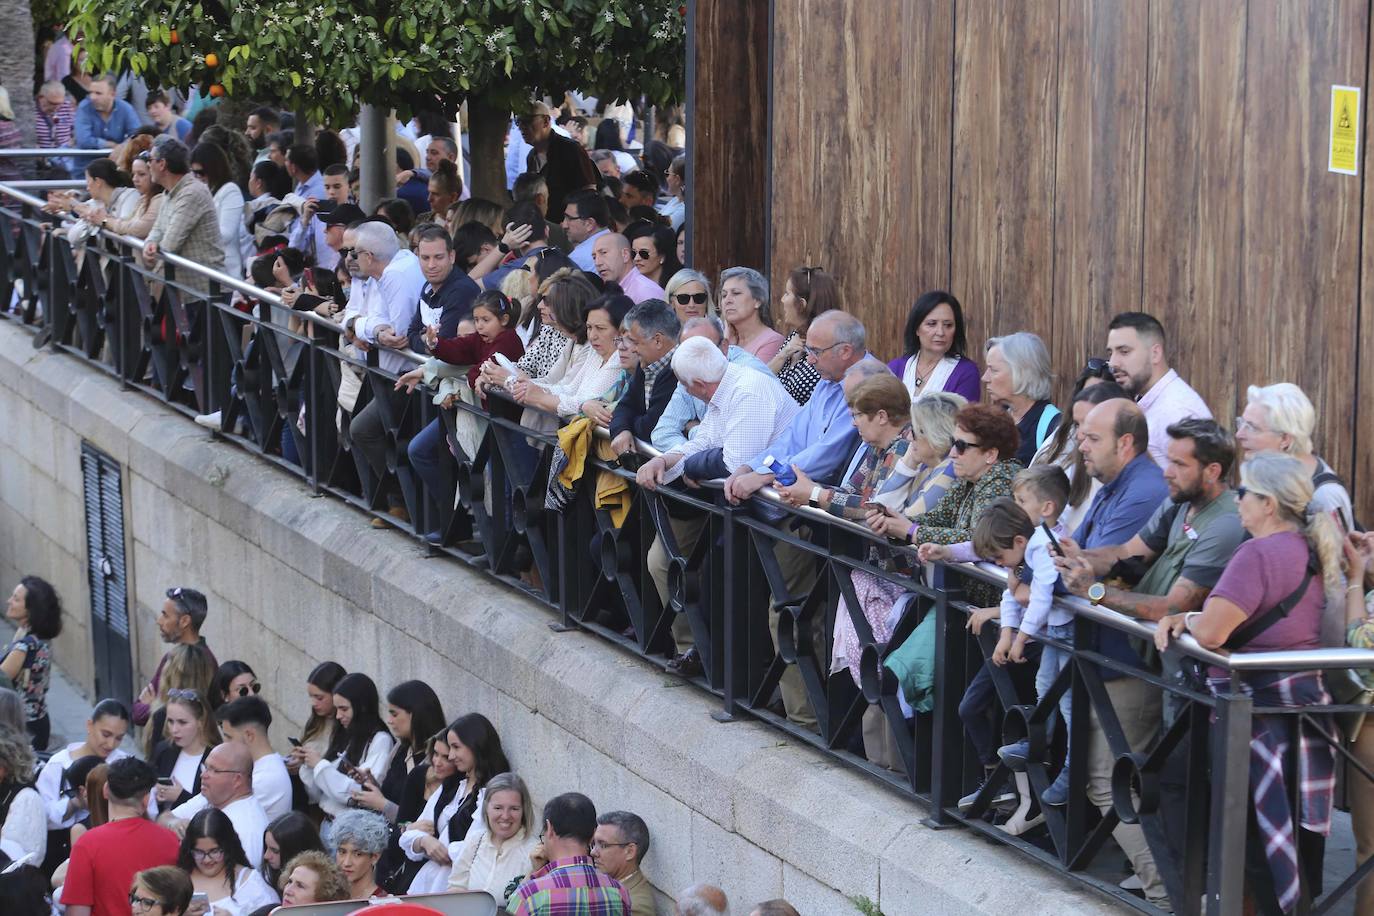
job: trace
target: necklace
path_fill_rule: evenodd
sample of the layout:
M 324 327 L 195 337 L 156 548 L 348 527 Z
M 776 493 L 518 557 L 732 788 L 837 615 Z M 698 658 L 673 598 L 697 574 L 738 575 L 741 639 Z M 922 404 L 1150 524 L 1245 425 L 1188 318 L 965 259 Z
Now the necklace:
M 940 363 L 942 358 L 938 356 L 932 365 L 924 372 L 921 371 L 921 356 L 918 352 L 916 359 L 915 374 L 915 387 L 919 389 L 929 377 Z

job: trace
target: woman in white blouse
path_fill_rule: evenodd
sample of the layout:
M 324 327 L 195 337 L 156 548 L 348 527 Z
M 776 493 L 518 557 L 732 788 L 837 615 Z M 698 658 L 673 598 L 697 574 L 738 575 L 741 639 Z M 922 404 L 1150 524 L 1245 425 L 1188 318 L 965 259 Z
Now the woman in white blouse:
M 199 142 L 191 152 L 190 160 L 193 177 L 206 183 L 213 193 L 224 256 L 224 273 L 237 279 L 244 278 L 244 265 L 239 241 L 245 202 L 242 191 L 233 180 L 227 155 L 220 147 L 208 142 Z
M 47 834 L 46 814 L 42 798 L 32 786 L 32 775 L 34 767 L 34 754 L 27 734 L 15 731 L 7 727 L 0 727 L 0 850 L 14 860 L 29 856 L 31 865 L 40 866 L 46 854 Z
M 498 901 L 498 907 L 505 908 L 507 889 L 514 879 L 527 875 L 531 869 L 531 852 L 540 842 L 534 826 L 534 814 L 530 795 L 522 779 L 508 771 L 494 777 L 487 783 L 480 821 L 475 824 L 461 854 L 455 862 L 449 879 L 448 888 L 454 891 L 487 891 Z
M 551 385 L 522 378 L 517 379 L 513 391 L 515 399 L 524 404 L 566 417 L 584 413 L 598 422 L 609 424 L 611 412 L 598 399 L 615 384 L 623 371 L 616 345 L 618 328 L 634 302 L 624 295 L 604 295 L 586 304 L 582 315 L 578 316 L 581 327 L 580 334 L 568 334 L 574 341 L 572 360 L 562 380 Z M 554 315 L 554 322 L 561 332 L 567 334 L 560 316 Z
M 338 662 L 326 661 L 318 664 L 308 675 L 306 688 L 310 706 L 310 713 L 301 735 L 301 743 L 285 758 L 288 771 L 299 778 L 311 803 L 319 805 L 320 792 L 315 783 L 312 768 L 303 765 L 306 751 L 312 749 L 322 756 L 327 754 L 337 730 L 336 711 L 333 704 L 333 690 L 347 672 Z
M 428 801 L 420 819 L 401 835 L 399 846 L 411 861 L 427 860 L 410 884 L 409 894 L 442 892 L 448 884 L 453 861 L 461 857 L 467 847 L 467 838 L 485 830 L 482 815 L 486 785 L 494 776 L 510 769 L 495 727 L 482 714 L 470 713 L 449 724 L 445 737 L 451 774 Z
M 334 688 L 333 701 L 337 726 L 327 752 L 322 755 L 316 749 L 303 746 L 299 750 L 304 769 L 309 768 L 319 795 L 319 804 L 327 817 L 321 828 L 321 838 L 328 840 L 332 818 L 346 810 L 365 780 L 381 783 L 395 740 L 380 716 L 378 692 L 374 682 L 367 675 L 355 672 L 344 676 Z
M 249 866 L 242 845 L 228 816 L 218 809 L 208 808 L 195 815 L 188 824 L 179 851 L 177 865 L 190 876 L 195 893 L 205 894 L 208 902 L 193 900 L 185 916 L 245 916 L 264 906 L 276 905 L 280 898 L 257 870 Z

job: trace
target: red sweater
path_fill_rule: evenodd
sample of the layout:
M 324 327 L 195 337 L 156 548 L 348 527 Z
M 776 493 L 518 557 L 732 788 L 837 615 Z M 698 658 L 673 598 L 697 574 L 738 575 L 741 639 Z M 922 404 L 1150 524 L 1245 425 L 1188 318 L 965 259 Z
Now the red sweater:
M 487 341 L 476 332 L 458 337 L 438 339 L 432 352 L 434 356 L 450 364 L 471 366 L 467 376 L 470 384 L 475 388 L 481 365 L 498 352 L 515 361 L 523 356 L 524 348 L 518 334 L 512 329 L 506 329 L 491 342 Z

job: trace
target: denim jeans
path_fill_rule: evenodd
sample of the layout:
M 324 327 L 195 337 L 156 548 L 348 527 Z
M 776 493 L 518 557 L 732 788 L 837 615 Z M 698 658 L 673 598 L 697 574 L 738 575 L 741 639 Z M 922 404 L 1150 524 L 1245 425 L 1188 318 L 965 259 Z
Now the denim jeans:
M 1058 675 L 1071 662 L 1072 656 L 1070 652 L 1048 643 L 1042 643 L 1042 650 L 1035 685 L 1037 699 L 1042 699 L 1049 691 Z M 1072 643 L 1073 633 L 1073 623 L 1060 625 L 1046 625 L 1044 632 L 1047 637 Z M 1059 701 L 1058 708 L 1064 723 L 1066 731 L 1071 720 L 1071 690 L 1066 690 Z M 1053 726 L 1053 717 L 1047 723 Z
M 410 465 L 423 483 L 433 509 L 439 512 L 446 508 L 452 508 L 455 495 L 452 474 L 445 480 L 443 469 L 445 462 L 453 466 L 456 462 L 449 450 L 447 438 L 441 417 L 436 418 L 423 428 L 409 443 L 407 452 Z
M 989 668 L 985 661 L 970 682 L 960 702 L 958 712 L 968 737 L 980 762 L 985 766 L 997 765 L 999 759 L 997 752 L 1000 742 L 1000 720 L 995 722 L 993 717 L 1000 707 Z M 1033 642 L 1026 645 L 1027 662 L 1020 664 L 1009 663 L 1004 667 L 1012 679 L 1020 699 L 1028 698 L 1031 685 L 1032 672 L 1037 671 L 1041 643 Z

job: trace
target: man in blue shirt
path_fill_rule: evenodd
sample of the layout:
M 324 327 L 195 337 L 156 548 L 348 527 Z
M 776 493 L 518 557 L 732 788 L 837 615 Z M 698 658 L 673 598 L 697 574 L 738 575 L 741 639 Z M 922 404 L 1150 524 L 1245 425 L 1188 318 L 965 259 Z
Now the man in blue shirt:
M 725 498 L 736 505 L 775 480 L 768 461 L 769 457 L 781 467 L 797 467 L 820 486 L 836 484 L 860 441 L 849 411 L 843 385 L 846 374 L 867 356 L 864 326 L 854 315 L 831 309 L 813 320 L 806 334 L 806 357 L 821 377 L 810 398 L 787 431 L 758 456 L 732 473 L 725 483 Z M 774 548 L 788 593 L 785 598 L 807 594 L 817 579 L 816 555 L 777 541 Z M 786 717 L 793 722 L 813 729 L 817 723 L 796 666 L 787 667 L 780 685 Z M 779 595 L 770 602 L 769 623 L 776 648 Z
M 579 269 L 589 272 L 595 272 L 595 265 L 592 258 L 592 251 L 597 239 L 609 231 L 610 219 L 605 197 L 594 191 L 576 191 L 568 197 L 560 225 L 574 247 L 569 257 Z
M 75 119 L 75 139 L 77 148 L 88 149 L 113 148 L 124 141 L 143 125 L 131 104 L 115 97 L 115 79 L 109 75 L 102 75 L 93 80 L 87 97 L 77 107 Z

